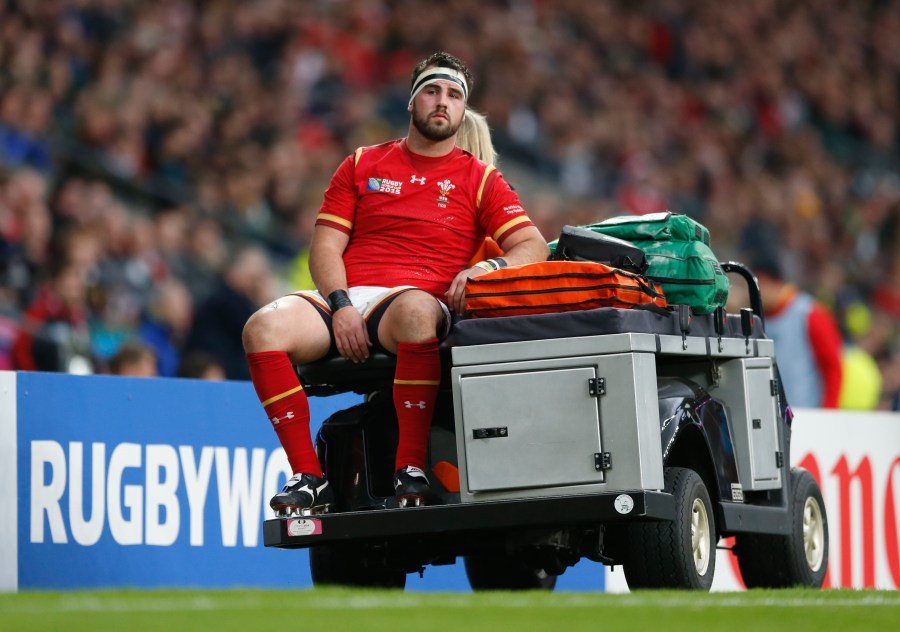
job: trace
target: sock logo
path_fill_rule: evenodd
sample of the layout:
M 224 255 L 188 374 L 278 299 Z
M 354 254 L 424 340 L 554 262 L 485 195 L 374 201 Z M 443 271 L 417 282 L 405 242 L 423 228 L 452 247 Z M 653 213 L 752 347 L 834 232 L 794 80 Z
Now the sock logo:
M 278 425 L 281 421 L 293 419 L 295 415 L 294 415 L 293 411 L 288 411 L 284 416 L 280 417 L 274 416 L 270 418 L 274 425 Z
M 409 409 L 414 408 L 412 407 L 417 407 L 421 409 L 426 409 L 427 405 L 425 401 L 420 401 L 416 403 L 407 400 L 404 402 L 404 406 Z

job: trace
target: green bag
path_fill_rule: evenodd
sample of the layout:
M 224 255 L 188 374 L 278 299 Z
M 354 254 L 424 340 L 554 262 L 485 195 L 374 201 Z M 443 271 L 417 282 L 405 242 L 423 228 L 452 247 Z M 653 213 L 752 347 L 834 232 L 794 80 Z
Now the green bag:
M 662 212 L 640 215 L 627 215 L 610 218 L 602 222 L 585 226 L 594 231 L 629 241 L 643 240 L 660 241 L 698 241 L 710 246 L 710 236 L 707 228 L 686 215 L 669 212 Z
M 728 278 L 711 249 L 701 241 L 642 241 L 633 242 L 645 252 L 650 265 L 644 275 L 660 284 L 669 304 L 685 304 L 690 306 L 695 314 L 708 314 L 726 303 L 730 286 Z
M 611 218 L 585 227 L 593 231 L 629 241 L 646 253 L 649 266 L 644 275 L 660 284 L 670 305 L 683 304 L 690 306 L 695 314 L 707 314 L 726 304 L 730 286 L 728 278 L 709 246 L 709 232 L 707 228 L 686 215 L 668 212 L 639 215 L 630 215 Z M 557 243 L 553 242 L 550 250 L 555 250 Z

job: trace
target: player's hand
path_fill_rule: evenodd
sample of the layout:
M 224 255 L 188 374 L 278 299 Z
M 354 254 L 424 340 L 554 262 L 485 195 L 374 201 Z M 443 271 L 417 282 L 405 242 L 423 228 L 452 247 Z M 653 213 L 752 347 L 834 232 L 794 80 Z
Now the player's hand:
M 462 270 L 454 279 L 445 295 L 447 305 L 455 312 L 460 315 L 463 315 L 465 311 L 465 283 L 468 278 L 476 277 L 488 273 L 482 268 L 476 266 Z
M 356 363 L 364 362 L 369 356 L 369 350 L 372 345 L 368 335 L 365 321 L 359 311 L 350 305 L 337 310 L 332 315 L 332 325 L 337 349 L 340 355 Z

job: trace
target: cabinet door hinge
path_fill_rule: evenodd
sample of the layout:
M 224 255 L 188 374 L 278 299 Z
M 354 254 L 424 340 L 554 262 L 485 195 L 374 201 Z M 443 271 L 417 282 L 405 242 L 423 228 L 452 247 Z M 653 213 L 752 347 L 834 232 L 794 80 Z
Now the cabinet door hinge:
M 594 453 L 594 464 L 595 470 L 599 471 L 603 471 L 607 470 L 611 468 L 611 452 L 603 452 L 601 453 Z

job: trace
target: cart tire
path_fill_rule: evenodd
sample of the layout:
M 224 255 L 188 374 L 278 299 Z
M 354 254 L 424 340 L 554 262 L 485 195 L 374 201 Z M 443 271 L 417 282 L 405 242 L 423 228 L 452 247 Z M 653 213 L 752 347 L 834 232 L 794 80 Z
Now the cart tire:
M 406 573 L 376 565 L 367 565 L 364 549 L 350 545 L 322 545 L 309 548 L 309 559 L 312 581 L 315 586 L 338 586 L 401 589 L 405 589 Z
M 665 491 L 673 495 L 676 505 L 676 517 L 673 521 L 642 522 L 630 525 L 625 535 L 624 573 L 630 589 L 659 588 L 676 588 L 708 591 L 713 581 L 717 539 L 714 512 L 707 488 L 698 474 L 688 468 L 670 467 L 665 469 Z
M 809 472 L 801 468 L 792 468 L 790 476 L 790 510 L 791 532 L 787 535 L 751 534 L 736 534 L 735 551 L 742 577 L 747 588 L 785 588 L 795 586 L 818 588 L 822 586 L 827 570 L 829 547 L 828 525 L 824 502 L 818 484 Z
M 520 559 L 515 556 L 500 554 L 465 555 L 464 562 L 466 572 L 471 588 L 475 591 L 498 590 L 537 590 L 554 591 L 558 576 L 548 574 L 543 570 L 535 570 Z

